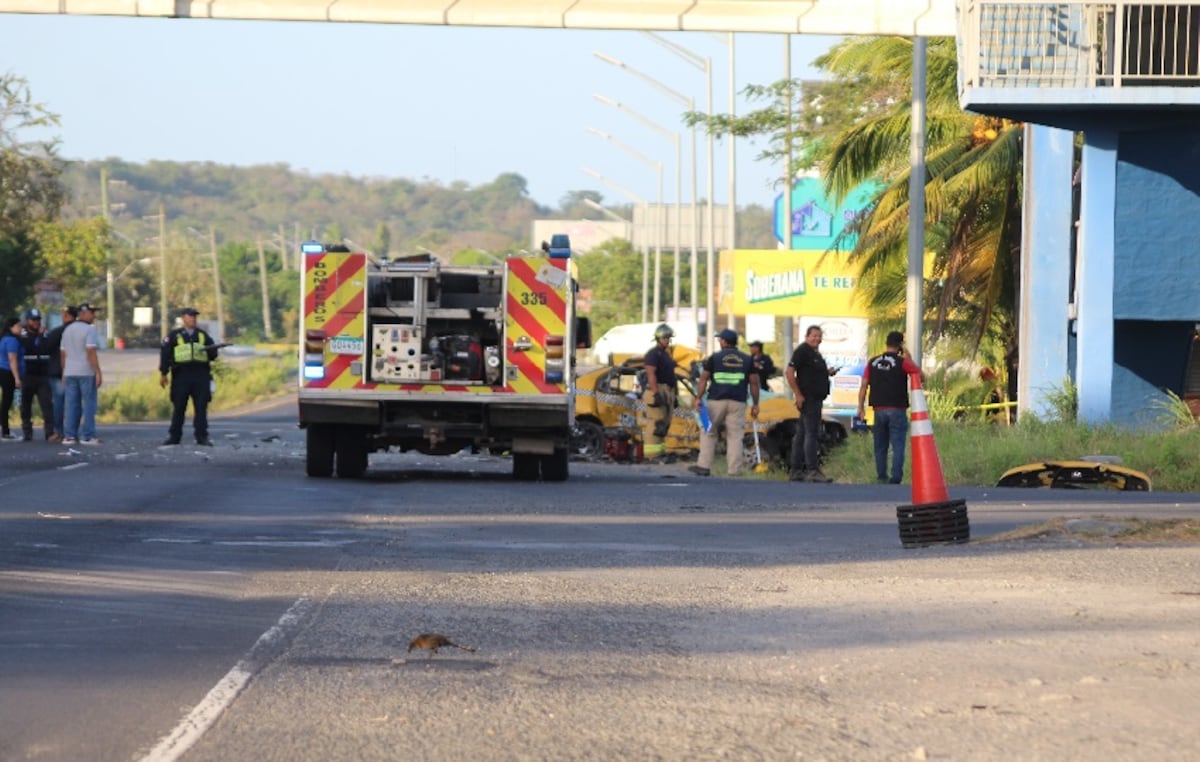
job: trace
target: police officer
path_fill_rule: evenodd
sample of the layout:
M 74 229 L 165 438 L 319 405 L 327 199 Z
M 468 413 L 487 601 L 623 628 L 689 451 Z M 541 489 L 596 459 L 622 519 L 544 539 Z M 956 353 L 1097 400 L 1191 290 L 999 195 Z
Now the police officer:
M 739 475 L 742 463 L 748 391 L 752 404 L 750 415 L 756 419 L 759 411 L 760 380 L 751 358 L 737 350 L 738 333 L 727 327 L 718 334 L 720 349 L 705 359 L 696 392 L 696 407 L 707 404 L 712 428 L 701 434 L 700 451 L 697 464 L 689 467 L 690 473 L 708 477 L 715 458 L 719 429 L 724 429 L 726 440 L 727 473 L 731 476 Z
M 750 351 L 750 358 L 759 377 L 761 385 L 765 387 L 767 382 L 771 377 L 776 376 L 778 372 L 772 358 L 763 351 L 763 341 L 755 341 L 749 342 L 748 347 Z
M 189 307 L 181 310 L 182 327 L 174 329 L 164 338 L 160 354 L 160 385 L 165 388 L 170 381 L 170 397 L 173 409 L 168 438 L 164 441 L 163 445 L 179 445 L 181 440 L 188 400 L 192 399 L 195 440 L 198 445 L 213 446 L 208 434 L 207 406 L 211 396 L 211 362 L 217 358 L 218 349 L 212 337 L 197 327 L 198 310 Z
M 51 341 L 42 325 L 42 315 L 38 309 L 32 308 L 25 313 L 24 329 L 20 337 L 20 342 L 25 351 L 26 371 L 22 378 L 22 390 L 20 410 L 24 442 L 33 441 L 33 402 L 36 397 L 42 415 L 45 438 L 50 442 L 54 433 L 54 420 L 53 397 L 50 377 L 51 355 Z M 58 354 L 57 345 L 53 353 Z

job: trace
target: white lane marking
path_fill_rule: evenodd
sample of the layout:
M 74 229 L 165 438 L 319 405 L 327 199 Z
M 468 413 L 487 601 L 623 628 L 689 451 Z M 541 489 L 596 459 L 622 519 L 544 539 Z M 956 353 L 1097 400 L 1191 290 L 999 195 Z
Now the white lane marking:
M 246 655 L 214 686 L 200 703 L 166 736 L 148 753 L 142 758 L 142 762 L 174 762 L 195 745 L 221 714 L 240 693 L 256 673 L 268 663 L 276 644 L 290 637 L 291 631 L 300 623 L 310 607 L 310 599 L 300 598 L 282 615 L 275 625 L 262 634 Z
M 355 543 L 356 540 L 348 539 L 346 540 L 321 540 L 307 541 L 265 540 L 225 541 L 215 541 L 211 544 L 222 546 L 242 546 L 265 547 L 300 548 L 323 547 L 338 547 Z
M 78 462 L 65 466 L 61 467 L 57 470 L 71 470 L 85 467 L 89 465 L 87 462 Z

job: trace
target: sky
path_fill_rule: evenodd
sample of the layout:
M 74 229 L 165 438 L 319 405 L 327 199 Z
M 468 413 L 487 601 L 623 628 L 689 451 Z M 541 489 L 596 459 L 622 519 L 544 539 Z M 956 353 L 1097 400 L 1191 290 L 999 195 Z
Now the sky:
M 706 77 L 702 71 L 643 32 L 20 15 L 0 15 L 0 71 L 26 78 L 34 100 L 60 116 L 60 155 L 67 159 L 205 161 L 242 166 L 282 163 L 306 172 L 482 185 L 509 171 L 525 177 L 533 200 L 554 207 L 571 190 L 599 191 L 606 204 L 628 204 L 636 197 L 653 204 L 658 196 L 658 162 L 662 162 L 663 203 L 673 204 L 681 174 L 683 204 L 691 200 L 691 131 L 680 121 L 685 105 L 628 70 L 637 70 L 706 109 Z M 736 111 L 740 114 L 767 104 L 747 102 L 739 92 L 748 84 L 767 84 L 786 77 L 783 35 L 737 34 L 735 40 Z M 736 205 L 773 205 L 780 168 L 755 159 L 766 143 L 743 139 L 736 142 Z M 728 35 L 694 32 L 661 35 L 702 59 L 711 57 L 713 113 L 729 113 L 730 69 Z M 791 76 L 805 78 L 819 76 L 809 63 L 837 41 L 831 36 L 791 36 Z M 729 144 L 717 139 L 714 146 L 713 197 L 719 205 L 729 201 Z M 706 137 L 699 132 L 696 165 L 698 197 L 706 197 L 708 165 Z M 677 168 L 675 140 L 663 131 L 680 134 L 681 166 Z M 595 51 L 624 62 L 627 69 L 600 60 Z M 629 109 L 661 127 L 657 131 L 628 113 Z M 596 94 L 623 104 L 627 111 L 599 101 Z

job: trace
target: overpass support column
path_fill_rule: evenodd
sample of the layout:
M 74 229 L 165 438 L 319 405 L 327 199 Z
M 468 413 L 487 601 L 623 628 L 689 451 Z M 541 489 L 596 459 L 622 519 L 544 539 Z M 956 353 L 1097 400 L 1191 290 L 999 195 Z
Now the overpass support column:
M 1093 423 L 1109 421 L 1111 416 L 1114 350 L 1114 297 L 1116 178 L 1118 133 L 1111 129 L 1098 129 L 1085 132 L 1081 166 L 1081 202 L 1076 275 L 1076 322 L 1077 344 L 1076 375 L 1080 420 Z
M 1045 419 L 1050 412 L 1047 400 L 1050 390 L 1061 388 L 1070 374 L 1068 359 L 1072 211 L 1073 132 L 1066 130 L 1026 123 L 1024 135 L 1024 178 L 1017 386 L 1020 416 L 1028 412 Z

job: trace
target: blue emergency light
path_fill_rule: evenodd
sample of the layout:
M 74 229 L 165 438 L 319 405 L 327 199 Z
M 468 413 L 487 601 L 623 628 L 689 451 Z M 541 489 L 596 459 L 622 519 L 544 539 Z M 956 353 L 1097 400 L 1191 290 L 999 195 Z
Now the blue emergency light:
M 306 241 L 301 243 L 301 252 L 305 254 L 315 254 L 324 253 L 325 249 L 325 245 L 322 242 Z
M 569 235 L 565 234 L 553 234 L 547 250 L 551 258 L 555 258 L 570 259 L 571 253 Z

